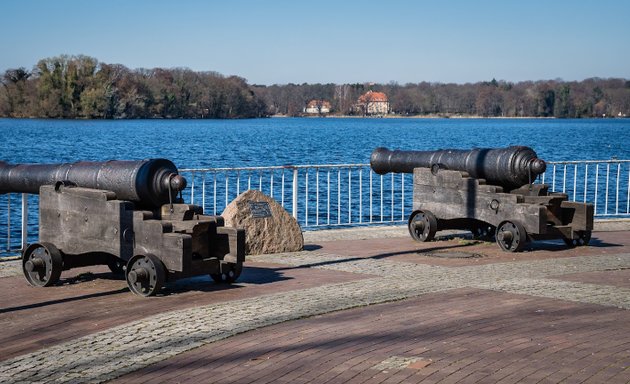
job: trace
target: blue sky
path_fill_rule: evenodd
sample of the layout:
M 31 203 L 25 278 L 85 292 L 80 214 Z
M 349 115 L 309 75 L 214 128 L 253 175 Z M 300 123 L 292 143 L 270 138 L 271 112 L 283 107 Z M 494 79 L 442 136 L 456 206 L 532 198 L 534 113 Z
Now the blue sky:
M 92 56 L 105 63 L 119 63 L 131 68 L 182 67 L 244 77 L 252 84 L 388 82 L 475 82 L 493 79 L 512 81 L 553 79 L 580 80 L 591 77 L 620 77 L 630 79 L 630 1 L 508 0 L 394 0 L 384 1 L 362 0 L 277 1 L 229 0 L 222 1 L 180 0 L 3 0 L 0 9 L 0 71 L 20 67 L 32 68 L 39 59 L 63 54 Z

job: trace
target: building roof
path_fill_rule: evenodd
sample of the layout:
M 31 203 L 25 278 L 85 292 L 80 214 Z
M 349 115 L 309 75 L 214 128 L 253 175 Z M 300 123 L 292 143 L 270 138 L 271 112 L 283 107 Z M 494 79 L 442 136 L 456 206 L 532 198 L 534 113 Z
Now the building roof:
M 388 99 L 386 95 L 382 92 L 375 92 L 371 90 L 359 97 L 359 103 L 378 102 L 388 102 Z
M 331 106 L 330 102 L 329 102 L 326 100 L 314 100 L 316 99 L 312 100 L 307 104 L 307 108 L 317 108 L 318 106 L 330 108 Z

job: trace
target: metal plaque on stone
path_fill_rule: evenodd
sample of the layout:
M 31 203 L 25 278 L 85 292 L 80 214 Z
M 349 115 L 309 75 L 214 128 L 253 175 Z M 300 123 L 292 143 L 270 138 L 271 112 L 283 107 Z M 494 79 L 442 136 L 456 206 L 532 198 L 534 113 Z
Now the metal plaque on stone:
M 272 216 L 270 207 L 268 202 L 262 201 L 248 201 L 249 206 L 251 214 L 253 218 L 264 218 Z

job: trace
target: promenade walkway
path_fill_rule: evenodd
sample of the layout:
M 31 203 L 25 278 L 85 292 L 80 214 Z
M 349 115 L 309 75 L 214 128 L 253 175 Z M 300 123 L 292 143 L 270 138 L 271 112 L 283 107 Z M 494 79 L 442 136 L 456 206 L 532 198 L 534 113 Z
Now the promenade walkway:
M 496 244 L 473 241 L 454 234 L 429 243 L 416 243 L 400 228 L 375 228 L 308 233 L 306 251 L 249 257 L 239 283 L 228 287 L 214 284 L 204 276 L 168 285 L 160 297 L 144 298 L 130 294 L 124 281 L 115 278 L 103 268 L 80 269 L 64 272 L 61 285 L 44 289 L 30 287 L 19 273 L 17 261 L 0 263 L 0 383 L 104 382 L 135 383 L 173 382 L 262 383 L 476 383 L 556 383 L 561 382 L 630 383 L 630 233 L 627 223 L 613 231 L 594 231 L 591 246 L 567 249 L 562 242 L 538 242 L 519 255 L 501 252 Z

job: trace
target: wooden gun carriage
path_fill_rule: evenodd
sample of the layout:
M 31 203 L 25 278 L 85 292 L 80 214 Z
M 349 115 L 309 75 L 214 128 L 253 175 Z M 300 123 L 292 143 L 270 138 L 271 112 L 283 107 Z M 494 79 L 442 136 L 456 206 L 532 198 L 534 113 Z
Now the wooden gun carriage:
M 376 148 L 371 157 L 371 165 L 376 173 L 398 172 L 413 173 L 413 210 L 408 221 L 409 232 L 414 239 L 420 241 L 431 241 L 438 230 L 451 229 L 470 230 L 476 238 L 487 240 L 495 239 L 503 251 L 516 252 L 521 251 L 529 241 L 561 238 L 569 246 L 587 245 L 591 238 L 594 211 L 592 205 L 568 201 L 567 194 L 550 192 L 547 184 L 533 184 L 534 179 L 545 171 L 546 163 L 539 159 L 530 147 L 514 146 L 508 148 L 492 149 L 421 151 L 390 151 L 384 148 Z
M 205 216 L 200 206 L 184 204 L 177 194 L 186 187 L 186 180 L 178 174 L 174 164 L 165 158 L 139 161 L 80 162 L 71 164 L 46 164 L 12 165 L 0 162 L 0 193 L 14 192 L 39 193 L 39 242 L 28 245 L 22 253 L 23 272 L 28 282 L 35 286 L 50 286 L 58 281 L 63 270 L 93 265 L 107 264 L 113 273 L 124 273 L 130 291 L 143 296 L 155 295 L 166 282 L 190 276 L 209 274 L 215 281 L 231 283 L 239 277 L 245 257 L 245 230 L 225 227 L 222 216 Z

